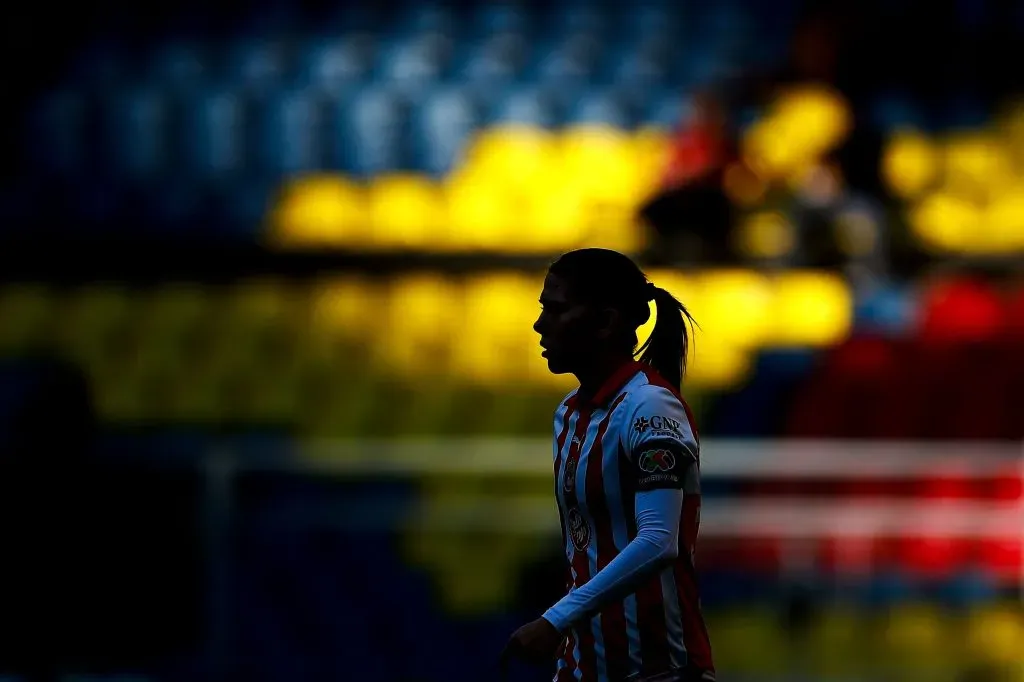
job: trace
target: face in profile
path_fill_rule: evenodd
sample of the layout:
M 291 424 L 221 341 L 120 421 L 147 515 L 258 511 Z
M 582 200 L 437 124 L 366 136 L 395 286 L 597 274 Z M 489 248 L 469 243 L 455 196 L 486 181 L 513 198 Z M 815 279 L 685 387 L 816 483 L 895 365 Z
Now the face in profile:
M 540 336 L 542 355 L 547 361 L 549 369 L 554 375 L 574 372 L 593 352 L 596 339 L 588 308 L 584 305 L 574 301 L 566 281 L 557 275 L 549 273 L 546 277 L 540 299 L 542 310 L 533 328 Z

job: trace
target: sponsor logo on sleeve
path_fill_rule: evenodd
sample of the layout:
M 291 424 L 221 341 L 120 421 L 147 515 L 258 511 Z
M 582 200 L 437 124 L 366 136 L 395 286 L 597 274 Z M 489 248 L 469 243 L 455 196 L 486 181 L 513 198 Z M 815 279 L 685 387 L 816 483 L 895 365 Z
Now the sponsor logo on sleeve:
M 638 482 L 642 487 L 654 484 L 678 484 L 680 480 L 676 466 L 678 461 L 676 454 L 666 448 L 657 448 L 641 452 L 637 460 L 637 465 L 643 474 Z
M 641 470 L 648 473 L 663 473 L 671 471 L 675 467 L 676 461 L 675 455 L 670 451 L 666 449 L 654 449 L 642 452 L 638 463 Z
M 650 417 L 639 417 L 634 421 L 633 428 L 638 434 L 644 434 L 649 431 L 652 436 L 671 437 L 677 439 L 684 439 L 683 426 L 681 422 L 672 418 L 660 415 L 654 415 Z

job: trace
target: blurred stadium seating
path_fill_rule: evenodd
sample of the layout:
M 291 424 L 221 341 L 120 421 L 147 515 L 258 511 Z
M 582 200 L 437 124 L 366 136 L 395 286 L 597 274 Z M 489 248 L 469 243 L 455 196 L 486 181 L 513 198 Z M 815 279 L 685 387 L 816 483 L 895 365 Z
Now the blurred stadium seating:
M 781 66 L 792 23 L 767 19 L 756 2 L 718 4 L 650 2 L 636 9 L 622 5 L 558 4 L 541 8 L 514 4 L 484 5 L 466 11 L 439 4 L 397 4 L 386 22 L 370 22 L 343 11 L 334 20 L 278 24 L 267 19 L 227 40 L 173 34 L 156 41 L 139 56 L 102 42 L 38 100 L 26 124 L 26 147 L 33 171 L 22 183 L 48 196 L 60 193 L 64 221 L 132 219 L 180 233 L 199 221 L 233 224 L 231 238 L 298 247 L 555 252 L 586 243 L 638 251 L 645 241 L 633 212 L 655 189 L 665 135 L 685 119 L 688 99 L 697 89 L 751 69 Z M 804 186 L 814 165 L 843 142 L 854 123 L 880 128 L 887 137 L 878 171 L 900 207 L 891 226 L 928 252 L 988 255 L 1024 250 L 1023 108 L 987 109 L 976 100 L 951 95 L 935 118 L 932 106 L 883 88 L 852 109 L 842 96 L 819 86 L 797 85 L 739 123 L 747 175 L 734 171 L 731 195 L 759 215 L 765 188 Z M 798 243 L 762 219 L 745 251 L 750 256 L 791 252 Z M 779 18 L 792 15 L 794 3 L 777 0 L 770 5 Z M 15 196 L 4 208 L 15 215 L 25 207 Z M 412 228 L 411 216 L 430 216 Z
M 190 5 L 151 34 L 93 38 L 37 90 L 16 129 L 23 163 L 0 187 L 0 449 L 15 443 L 16 414 L 40 357 L 70 359 L 87 377 L 102 425 L 97 451 L 114 462 L 151 467 L 180 487 L 168 497 L 198 510 L 202 557 L 167 540 L 167 574 L 152 584 L 177 584 L 178 554 L 207 563 L 202 644 L 131 674 L 65 675 L 65 682 L 483 681 L 506 636 L 543 604 L 557 531 L 550 503 L 549 432 L 552 407 L 574 383 L 548 373 L 532 329 L 545 265 L 552 255 L 578 246 L 603 246 L 650 258 L 661 248 L 636 211 L 660 189 L 678 128 L 691 121 L 698 96 L 764 76 L 772 92 L 731 112 L 737 152 L 722 169 L 721 188 L 735 209 L 730 262 L 659 263 L 646 269 L 652 280 L 678 296 L 698 320 L 685 391 L 705 437 L 702 595 L 723 680 L 811 680 L 1024 680 L 1024 611 L 1021 607 L 1024 393 L 1024 106 L 1019 93 L 958 83 L 991 32 L 1020 45 L 1024 14 L 1007 3 L 866 3 L 872 27 L 901 26 L 900 44 L 931 34 L 948 54 L 907 57 L 912 78 L 853 89 L 789 73 L 802 7 L 796 1 L 396 2 L 373 6 L 341 2 L 315 11 L 267 2 L 232 9 L 224 31 L 204 30 L 207 9 Z M 853 176 L 844 158 L 864 153 L 878 186 Z M 929 21 L 948 9 L 949 36 Z M 917 79 L 943 81 L 935 92 L 911 87 Z

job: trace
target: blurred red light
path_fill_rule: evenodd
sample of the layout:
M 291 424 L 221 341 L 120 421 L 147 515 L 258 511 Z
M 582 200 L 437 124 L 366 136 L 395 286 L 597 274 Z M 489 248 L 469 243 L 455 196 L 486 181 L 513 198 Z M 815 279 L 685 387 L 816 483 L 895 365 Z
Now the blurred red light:
M 961 341 L 989 339 L 998 334 L 1005 326 L 1005 312 L 995 292 L 984 283 L 971 280 L 961 280 L 940 284 L 927 295 L 922 312 L 921 333 L 924 338 L 936 341 Z

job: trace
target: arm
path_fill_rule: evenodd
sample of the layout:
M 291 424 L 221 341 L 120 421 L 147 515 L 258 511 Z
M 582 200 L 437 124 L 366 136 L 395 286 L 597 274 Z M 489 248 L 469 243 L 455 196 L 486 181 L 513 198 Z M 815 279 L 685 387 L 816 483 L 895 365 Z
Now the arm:
M 629 594 L 645 579 L 678 557 L 679 523 L 684 493 L 679 489 L 658 489 L 637 494 L 635 509 L 638 532 L 635 538 L 606 566 L 581 588 L 572 591 L 542 615 L 562 633 L 573 624 L 590 617 L 610 602 Z
M 572 591 L 542 616 L 560 631 L 592 616 L 608 604 L 632 592 L 645 580 L 676 559 L 679 554 L 680 519 L 685 494 L 699 493 L 698 446 L 686 412 L 680 400 L 665 388 L 644 385 L 630 403 L 619 441 L 629 465 L 624 466 L 621 475 L 630 479 L 636 492 L 634 506 L 637 534 L 619 554 L 584 585 Z

